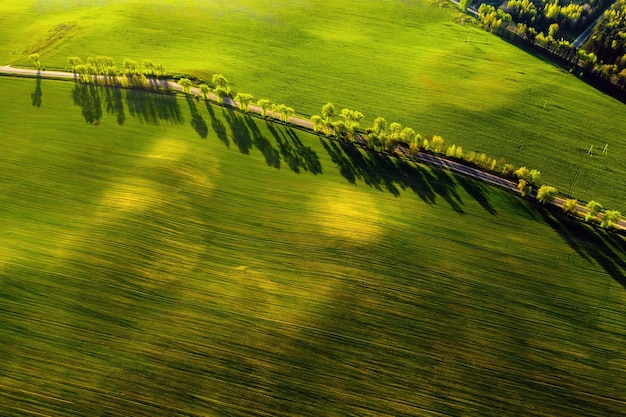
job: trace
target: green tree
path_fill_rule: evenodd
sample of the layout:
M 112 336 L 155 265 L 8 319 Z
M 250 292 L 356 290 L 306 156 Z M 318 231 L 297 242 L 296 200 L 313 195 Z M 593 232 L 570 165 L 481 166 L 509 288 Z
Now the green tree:
M 526 180 L 522 179 L 520 179 L 517 187 L 520 192 L 520 196 L 524 197 L 528 196 L 532 190 L 532 188 Z
M 470 0 L 460 0 L 459 3 L 459 7 L 461 11 L 466 12 L 467 8 L 470 6 L 471 2 Z
M 376 117 L 378 118 L 375 118 L 373 126 L 371 130 L 377 137 L 381 137 L 382 136 L 386 133 L 387 129 L 387 122 L 385 118 L 381 117 Z
M 574 215 L 577 214 L 577 209 L 578 201 L 575 199 L 566 199 L 563 204 L 562 209 L 565 213 L 572 214 Z
M 267 111 L 272 107 L 272 104 L 270 100 L 266 99 L 259 99 L 257 102 L 257 107 L 258 105 L 261 109 L 261 114 L 264 119 L 267 115 Z
M 329 121 L 333 119 L 335 115 L 335 108 L 333 104 L 329 102 L 322 106 L 321 112 L 322 118 Z
M 314 132 L 319 132 L 321 127 L 323 126 L 321 116 L 317 115 L 312 115 L 310 119 Z
M 152 61 L 148 60 L 143 60 L 142 63 L 143 73 L 147 76 L 155 76 L 156 74 L 156 70 L 155 65 Z
M 344 121 L 340 120 L 338 120 L 332 123 L 332 124 L 334 132 L 336 137 L 342 139 L 344 138 L 347 131 Z
M 604 228 L 609 228 L 620 221 L 621 219 L 621 214 L 619 211 L 611 210 L 606 210 L 603 214 L 601 221 L 600 226 Z
M 585 221 L 587 222 L 594 218 L 598 213 L 602 212 L 603 208 L 602 204 L 594 200 L 591 200 L 585 207 L 587 211 L 585 215 Z
M 550 25 L 548 31 L 548 36 L 552 38 L 555 38 L 557 33 L 559 30 L 559 25 L 556 23 L 554 23 Z
M 249 106 L 253 98 L 254 97 L 250 94 L 244 93 L 239 93 L 235 96 L 234 100 L 239 103 L 239 107 L 242 111 L 246 112 L 249 110 Z
M 199 90 L 203 96 L 203 100 L 207 100 L 209 92 L 210 92 L 210 88 L 206 83 L 202 83 L 199 87 Z
M 159 74 L 161 77 L 165 75 L 164 74 L 165 69 L 163 65 L 164 64 L 158 63 L 156 64 L 155 65 L 155 69 Z
M 226 90 L 229 85 L 229 81 L 221 74 L 214 74 L 212 77 L 212 82 L 215 86 L 215 88 L 220 87 Z
M 76 66 L 81 64 L 82 62 L 81 58 L 77 57 L 78 56 L 74 56 L 72 57 L 68 57 L 68 62 L 71 66 L 72 68 L 72 72 L 76 73 Z
M 137 73 L 138 71 L 138 66 L 136 62 L 130 59 L 125 58 L 123 61 L 123 65 L 125 73 L 128 75 L 133 75 Z
M 537 185 L 540 177 L 540 171 L 539 171 L 535 169 L 531 169 L 529 173 L 529 182 L 534 185 Z
M 38 70 L 41 68 L 40 56 L 36 53 L 34 53 L 29 55 L 29 60 L 30 58 L 33 62 L 33 63 Z
M 283 120 L 285 123 L 289 123 L 291 117 L 295 114 L 295 110 L 291 107 L 286 106 L 284 110 L 284 116 Z
M 411 144 L 416 136 L 416 133 L 412 128 L 408 127 L 404 127 L 399 134 L 399 138 L 404 144 L 409 145 Z
M 443 145 L 444 141 L 443 137 L 442 137 L 438 135 L 434 135 L 430 143 L 430 147 L 434 152 L 439 153 L 441 152 Z
M 531 181 L 530 171 L 527 167 L 523 166 L 522 166 L 514 172 L 515 177 L 519 179 L 523 179 L 530 183 Z
M 536 200 L 542 204 L 546 204 L 552 202 L 555 198 L 558 190 L 554 187 L 545 185 L 542 185 L 537 192 Z
M 185 94 L 189 94 L 190 93 L 190 89 L 192 85 L 192 83 L 188 78 L 184 77 L 181 77 L 178 82 L 181 86 Z

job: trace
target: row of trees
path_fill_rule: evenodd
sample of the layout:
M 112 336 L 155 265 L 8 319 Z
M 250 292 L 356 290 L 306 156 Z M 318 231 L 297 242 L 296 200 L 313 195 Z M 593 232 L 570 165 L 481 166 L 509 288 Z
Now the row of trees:
M 622 217 L 621 212 L 614 210 L 605 210 L 599 202 L 592 200 L 585 207 L 584 222 L 594 222 L 599 223 L 600 226 L 604 228 L 609 228 L 620 221 Z M 581 216 L 580 212 L 578 210 L 578 201 L 575 199 L 566 199 L 562 206 L 563 211 L 574 216 Z
M 540 171 L 524 167 L 517 168 L 503 159 L 496 159 L 485 154 L 472 151 L 465 153 L 462 147 L 454 144 L 444 147 L 444 137 L 434 135 L 426 138 L 410 127 L 404 127 L 398 122 L 388 123 L 384 117 L 376 117 L 371 127 L 363 129 L 361 123 L 365 115 L 359 111 L 346 108 L 337 113 L 334 105 L 329 102 L 322 106 L 320 115 L 312 115 L 310 119 L 313 130 L 346 142 L 353 142 L 375 151 L 394 152 L 401 148 L 403 153 L 411 155 L 424 151 L 463 161 L 483 169 L 518 181 L 518 188 L 522 196 L 529 196 L 536 187 L 536 200 L 542 204 L 550 203 L 555 199 L 558 192 L 555 187 L 544 185 L 539 186 Z M 73 67 L 73 71 L 82 77 L 86 74 L 85 81 L 94 80 L 94 75 L 108 75 L 113 73 L 114 63 L 112 59 L 107 57 L 98 57 L 83 65 L 78 57 L 70 57 L 68 61 Z M 232 88 L 229 81 L 221 74 L 213 74 L 212 79 L 212 88 L 207 82 L 201 82 L 198 86 L 198 90 L 205 100 L 209 100 L 209 93 L 214 93 L 219 103 L 232 95 Z M 276 104 L 267 99 L 260 99 L 255 102 L 260 110 L 261 116 L 265 118 L 272 112 L 271 116 L 287 124 L 295 113 L 294 109 L 283 104 Z M 601 212 L 599 223 L 603 227 L 609 227 L 618 222 L 622 216 L 619 212 L 609 210 L 602 212 L 602 205 L 592 200 L 587 206 L 585 221 L 592 221 Z M 254 97 L 250 94 L 238 93 L 233 97 L 241 111 L 247 112 Z M 131 78 L 136 76 L 145 79 L 146 73 L 137 73 L 137 68 L 132 61 L 125 60 L 126 75 Z M 191 94 L 192 80 L 182 76 L 178 81 L 185 94 Z M 562 210 L 578 215 L 576 200 L 566 200 Z M 39 58 L 31 56 L 32 60 L 38 62 Z M 150 68 L 144 61 L 142 68 Z M 96 70 L 89 71 L 84 70 L 89 67 Z M 150 76 L 157 76 L 152 71 Z
M 120 74 L 124 74 L 130 76 L 142 76 L 150 77 L 165 76 L 165 69 L 163 65 L 149 60 L 144 60 L 139 62 L 126 58 L 123 61 L 121 73 L 116 66 L 113 58 L 105 56 L 88 57 L 84 63 L 81 58 L 76 56 L 68 57 L 68 62 L 73 72 L 79 74 L 86 74 L 92 76 L 96 75 L 107 76 L 116 76 Z

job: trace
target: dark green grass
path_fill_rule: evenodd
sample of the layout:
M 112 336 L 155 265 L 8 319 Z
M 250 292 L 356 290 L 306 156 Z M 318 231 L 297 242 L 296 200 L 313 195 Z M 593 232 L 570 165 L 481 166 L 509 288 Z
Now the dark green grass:
M 200 102 L 119 90 L 122 105 L 103 110 L 101 125 L 86 124 L 81 105 L 73 105 L 73 83 L 42 81 L 40 108 L 31 104 L 36 80 L 0 79 L 2 157 L 0 167 L 0 413 L 5 416 L 46 415 L 58 416 L 261 415 L 342 415 L 603 416 L 623 413 L 626 356 L 623 349 L 626 293 L 626 252 L 624 239 L 593 230 L 537 208 L 510 194 L 449 173 L 366 154 Z M 78 102 L 107 101 L 105 91 Z
M 161 61 L 172 74 L 186 73 L 209 79 L 214 72 L 224 73 L 239 91 L 285 103 L 306 115 L 316 113 L 326 101 L 363 111 L 369 125 L 377 115 L 407 125 L 424 135 L 441 134 L 448 144 L 456 143 L 468 151 L 473 150 L 541 170 L 543 181 L 582 200 L 599 199 L 604 205 L 626 213 L 625 167 L 626 143 L 622 135 L 626 128 L 623 104 L 598 92 L 575 77 L 469 24 L 461 25 L 457 13 L 425 2 L 377 1 L 348 2 L 294 1 L 279 2 L 251 0 L 199 2 L 89 1 L 66 2 L 56 1 L 26 1 L 18 3 L 6 0 L 1 3 L 0 56 L 3 62 L 29 65 L 25 51 L 40 50 L 42 63 L 49 67 L 67 67 L 67 56 L 109 55 L 120 65 L 124 57 Z M 608 143 L 608 157 L 599 152 Z M 585 154 L 593 144 L 596 156 Z

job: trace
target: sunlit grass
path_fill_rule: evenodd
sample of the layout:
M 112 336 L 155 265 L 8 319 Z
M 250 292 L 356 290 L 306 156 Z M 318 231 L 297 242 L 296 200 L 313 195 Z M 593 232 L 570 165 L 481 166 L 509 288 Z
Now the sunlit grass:
M 602 416 L 619 414 L 624 400 L 623 349 L 626 292 L 623 287 L 626 256 L 623 238 L 593 231 L 542 211 L 515 196 L 466 178 L 365 153 L 199 101 L 195 110 L 209 128 L 205 138 L 192 126 L 188 100 L 161 97 L 139 100 L 123 90 L 124 124 L 118 124 L 118 113 L 103 111 L 101 125 L 88 125 L 72 99 L 72 83 L 43 80 L 40 108 L 31 104 L 36 80 L 0 79 L 0 97 L 3 152 L 0 167 L 0 402 L 3 416 L 164 415 L 473 415 Z M 139 104 L 166 106 L 178 119 L 146 119 Z M 128 100 L 134 101 L 135 117 L 128 112 Z

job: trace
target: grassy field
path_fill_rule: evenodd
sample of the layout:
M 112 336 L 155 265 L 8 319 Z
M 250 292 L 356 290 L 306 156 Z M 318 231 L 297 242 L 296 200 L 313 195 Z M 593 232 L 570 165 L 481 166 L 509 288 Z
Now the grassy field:
M 2 156 L 0 167 L 0 412 L 4 416 L 252 416 L 364 415 L 479 416 L 602 416 L 623 414 L 625 396 L 626 244 L 622 238 L 601 233 L 537 208 L 510 194 L 443 171 L 373 156 L 201 102 L 122 90 L 79 90 L 70 82 L 1 78 L 0 87 Z M 102 124 L 85 123 L 100 102 Z
M 412 127 L 424 135 L 442 134 L 448 144 L 455 143 L 467 150 L 483 152 L 542 171 L 543 181 L 583 200 L 597 199 L 609 207 L 626 212 L 626 153 L 624 105 L 600 93 L 578 79 L 469 24 L 461 25 L 458 14 L 423 1 L 351 1 L 329 2 L 294 0 L 279 3 L 263 0 L 148 2 L 138 0 L 120 1 L 1 1 L 0 61 L 28 65 L 27 52 L 40 52 L 44 66 L 64 68 L 68 56 L 109 55 L 120 65 L 125 57 L 162 62 L 171 73 L 186 73 L 207 78 L 215 72 L 224 73 L 238 90 L 289 104 L 304 114 L 318 113 L 321 105 L 330 100 L 338 106 L 359 109 L 366 115 L 368 124 L 379 115 Z M 597 152 L 592 158 L 586 154 L 592 144 Z M 608 143 L 608 157 L 600 153 Z

